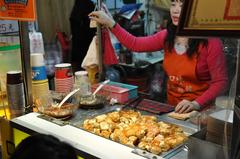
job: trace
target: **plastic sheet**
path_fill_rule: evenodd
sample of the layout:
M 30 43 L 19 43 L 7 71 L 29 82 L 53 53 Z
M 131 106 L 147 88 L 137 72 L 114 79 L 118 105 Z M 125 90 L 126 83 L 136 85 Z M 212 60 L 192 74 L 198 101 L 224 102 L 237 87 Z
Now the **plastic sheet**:
M 240 135 L 239 137 L 240 129 L 239 125 L 240 121 L 240 99 L 239 76 L 240 59 L 240 39 L 238 39 L 237 50 L 237 71 L 236 78 L 235 82 L 233 86 L 233 93 L 229 96 L 236 95 L 235 98 L 234 115 L 233 126 L 232 137 L 231 150 L 231 154 L 228 154 L 228 158 L 233 158 L 235 159 L 240 158 Z M 227 144 L 226 147 L 228 146 Z M 226 133 L 225 134 L 226 136 Z M 225 150 L 226 152 L 226 149 Z
M 235 105 L 234 101 L 236 100 L 237 88 L 237 80 L 240 80 L 236 78 L 240 72 L 235 72 L 235 75 L 232 80 L 230 76 L 231 81 L 230 88 L 228 94 L 225 99 L 225 109 L 228 109 L 228 111 L 226 111 L 224 118 L 225 123 L 224 124 L 224 132 L 222 140 L 221 137 L 219 140 L 223 141 L 222 147 L 223 145 L 224 158 L 227 159 L 231 158 L 235 158 L 239 152 L 239 148 L 236 146 L 238 141 L 240 143 L 239 139 L 239 135 L 235 136 L 233 130 L 234 132 L 234 124 L 237 124 L 235 120 L 232 118 L 238 118 L 239 122 L 240 120 L 240 113 L 239 106 Z M 239 63 L 240 45 L 240 41 L 239 39 L 236 43 L 236 47 L 234 52 L 231 52 L 231 54 L 236 54 L 237 58 L 237 63 L 236 70 L 239 71 Z M 230 128 L 229 123 L 229 119 L 232 120 L 233 125 Z M 232 60 L 234 63 L 234 59 L 229 59 Z M 229 66 L 228 64 L 228 67 L 230 67 L 233 65 Z M 236 144 L 233 143 L 236 142 Z

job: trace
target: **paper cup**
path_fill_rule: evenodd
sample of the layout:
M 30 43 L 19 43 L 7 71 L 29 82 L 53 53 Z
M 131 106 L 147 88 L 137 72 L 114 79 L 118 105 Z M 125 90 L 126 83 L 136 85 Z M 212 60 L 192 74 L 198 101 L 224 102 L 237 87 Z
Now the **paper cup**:
M 59 64 L 55 65 L 55 78 L 60 79 L 69 78 L 73 76 L 71 64 L 67 63 L 61 63 L 63 64 Z

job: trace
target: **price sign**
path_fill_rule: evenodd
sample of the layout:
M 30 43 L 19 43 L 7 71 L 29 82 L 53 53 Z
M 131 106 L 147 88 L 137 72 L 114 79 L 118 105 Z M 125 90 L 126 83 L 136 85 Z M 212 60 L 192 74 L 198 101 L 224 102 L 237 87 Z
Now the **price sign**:
M 3 34 L 16 33 L 19 31 L 18 26 L 18 25 L 17 21 L 7 20 L 0 20 L 0 34 Z
M 13 20 L 28 21 L 32 21 L 36 20 L 36 8 L 35 0 L 0 0 L 0 19 L 9 20 Z

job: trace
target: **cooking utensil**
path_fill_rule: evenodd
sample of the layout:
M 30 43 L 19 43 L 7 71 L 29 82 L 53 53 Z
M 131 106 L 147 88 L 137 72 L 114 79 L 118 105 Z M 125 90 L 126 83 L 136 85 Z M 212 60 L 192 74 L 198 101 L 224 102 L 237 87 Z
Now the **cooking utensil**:
M 56 106 L 59 108 L 70 98 L 70 97 L 80 90 L 80 88 L 76 88 L 78 89 L 75 89 L 65 96 L 64 99 L 60 102 L 61 103 Z
M 96 89 L 93 94 L 94 98 L 96 94 L 104 85 L 106 85 L 109 81 L 110 83 L 110 80 L 106 80 L 100 84 Z
M 41 110 L 41 109 L 38 111 L 42 112 L 42 113 L 55 118 L 68 118 L 72 116 L 73 116 L 73 115 L 75 111 L 78 107 L 77 105 L 70 103 L 65 103 L 59 108 L 60 107 L 56 107 L 50 106 L 45 108 Z
M 92 97 L 93 95 L 84 96 L 80 97 L 79 106 L 79 108 L 86 109 L 98 109 L 104 107 L 104 106 L 106 102 L 106 98 L 103 96 L 97 94 L 94 99 L 94 97 Z

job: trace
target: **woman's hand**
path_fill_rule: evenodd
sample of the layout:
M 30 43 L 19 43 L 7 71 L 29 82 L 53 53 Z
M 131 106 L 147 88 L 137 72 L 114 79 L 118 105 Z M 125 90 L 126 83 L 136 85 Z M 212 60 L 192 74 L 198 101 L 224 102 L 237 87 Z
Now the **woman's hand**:
M 182 101 L 178 103 L 175 109 L 175 112 L 180 113 L 186 113 L 190 112 L 194 110 L 200 110 L 200 105 L 195 101 L 191 101 L 193 102 L 186 100 L 182 100 Z
M 115 24 L 115 20 L 114 22 L 113 18 L 108 15 L 103 11 L 94 11 L 93 13 L 92 11 L 89 15 L 89 17 L 90 19 L 95 21 L 107 27 L 112 28 Z

